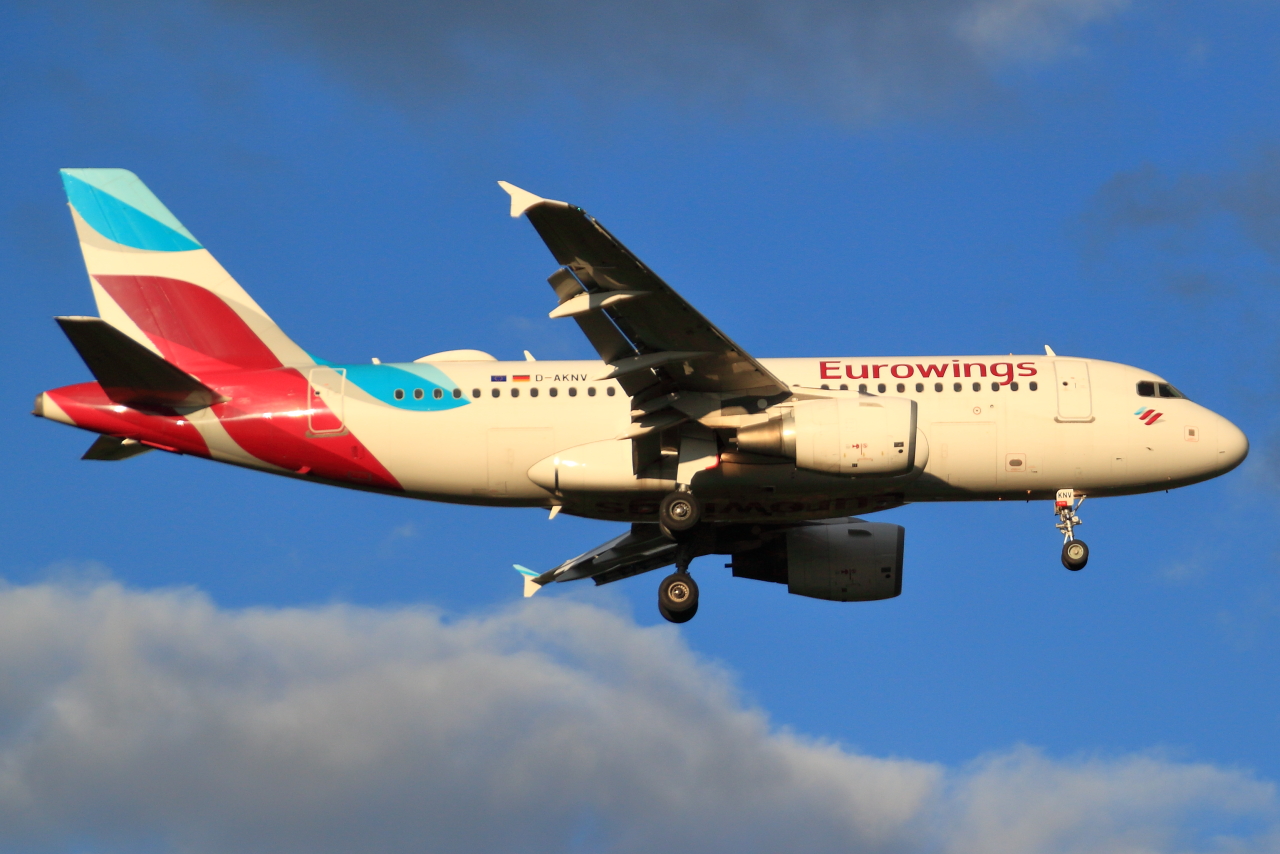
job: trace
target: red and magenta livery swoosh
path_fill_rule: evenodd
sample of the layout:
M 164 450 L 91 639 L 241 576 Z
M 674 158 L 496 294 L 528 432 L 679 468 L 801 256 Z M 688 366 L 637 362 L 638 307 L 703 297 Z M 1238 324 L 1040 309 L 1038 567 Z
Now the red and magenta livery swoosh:
M 122 313 L 137 329 L 121 323 L 118 331 L 159 353 L 163 359 L 225 398 L 201 411 L 201 407 L 163 410 L 125 406 L 109 398 L 99 383 L 81 383 L 46 392 L 47 410 L 56 418 L 105 435 L 133 439 L 156 448 L 199 456 L 252 461 L 315 477 L 381 489 L 401 490 L 399 482 L 313 389 L 304 372 L 313 360 L 289 339 L 135 175 L 120 169 L 75 169 L 62 172 L 88 271 L 93 280 L 101 317 L 119 320 Z M 316 424 L 332 425 L 333 429 L 314 433 Z

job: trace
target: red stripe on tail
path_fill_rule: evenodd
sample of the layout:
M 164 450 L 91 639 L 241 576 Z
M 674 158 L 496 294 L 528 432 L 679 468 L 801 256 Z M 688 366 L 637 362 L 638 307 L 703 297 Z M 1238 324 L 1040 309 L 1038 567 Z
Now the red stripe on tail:
M 281 363 L 267 346 L 229 305 L 213 292 L 188 282 L 167 277 L 127 275 L 96 275 L 95 279 L 154 343 L 166 360 L 195 375 L 238 369 L 263 370 L 280 367 Z

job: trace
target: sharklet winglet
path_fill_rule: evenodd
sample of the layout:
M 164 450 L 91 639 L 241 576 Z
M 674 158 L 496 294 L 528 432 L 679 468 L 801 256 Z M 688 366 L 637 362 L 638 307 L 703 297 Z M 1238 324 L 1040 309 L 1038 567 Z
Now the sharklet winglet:
M 513 568 L 522 576 L 524 584 L 523 593 L 524 597 L 528 598 L 532 596 L 541 589 L 541 584 L 536 581 L 540 574 L 519 564 L 513 564 Z
M 504 181 L 498 181 L 499 186 L 511 196 L 510 214 L 512 218 L 518 218 L 532 207 L 545 203 L 567 207 L 567 203 L 545 199 Z

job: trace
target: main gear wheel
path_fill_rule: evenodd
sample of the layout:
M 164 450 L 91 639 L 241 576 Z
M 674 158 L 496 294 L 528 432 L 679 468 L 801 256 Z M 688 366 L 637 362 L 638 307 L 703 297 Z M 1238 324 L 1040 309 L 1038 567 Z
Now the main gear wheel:
M 658 597 L 658 610 L 664 618 L 673 623 L 685 623 L 697 614 L 699 595 L 697 584 L 687 572 L 679 571 L 668 576 L 659 584 Z

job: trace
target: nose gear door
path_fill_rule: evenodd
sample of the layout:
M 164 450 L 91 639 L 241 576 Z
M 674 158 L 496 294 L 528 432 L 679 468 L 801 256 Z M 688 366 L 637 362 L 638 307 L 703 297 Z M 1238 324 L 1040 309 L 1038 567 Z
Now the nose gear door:
M 1083 360 L 1065 360 L 1061 359 L 1054 362 L 1056 378 L 1058 409 L 1057 421 L 1093 421 L 1088 363 Z

